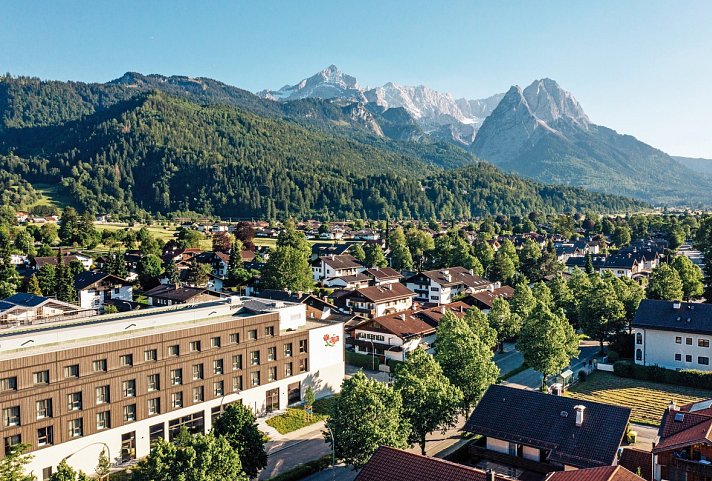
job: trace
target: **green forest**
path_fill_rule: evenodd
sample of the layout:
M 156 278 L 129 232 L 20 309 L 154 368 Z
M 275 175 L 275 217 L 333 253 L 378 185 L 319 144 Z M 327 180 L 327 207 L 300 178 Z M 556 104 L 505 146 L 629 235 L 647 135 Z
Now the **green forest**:
M 316 101 L 278 107 L 237 88 L 239 96 L 200 96 L 174 86 L 167 92 L 136 89 L 121 83 L 95 84 L 48 82 L 7 76 L 0 79 L 0 185 L 3 189 L 2 203 L 20 207 L 36 199 L 31 183 L 60 184 L 64 193 L 79 209 L 120 214 L 150 213 L 167 215 L 178 210 L 225 217 L 414 218 L 466 219 L 485 214 L 519 215 L 534 211 L 545 213 L 583 211 L 620 212 L 646 209 L 644 202 L 567 187 L 548 186 L 507 174 L 451 144 L 402 142 L 372 135 L 366 129 L 329 116 L 333 105 L 322 106 Z

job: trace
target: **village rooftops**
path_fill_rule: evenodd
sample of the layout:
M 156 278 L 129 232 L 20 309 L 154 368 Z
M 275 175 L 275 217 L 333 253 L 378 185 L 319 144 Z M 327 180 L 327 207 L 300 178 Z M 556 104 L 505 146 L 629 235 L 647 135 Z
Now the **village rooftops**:
M 364 273 L 377 281 L 380 281 L 394 279 L 396 280 L 401 278 L 401 274 L 393 268 L 387 267 L 380 268 L 376 267 L 376 268 L 367 269 Z
M 641 302 L 632 322 L 632 327 L 642 329 L 653 329 L 667 331 L 712 334 L 712 304 L 700 303 L 691 303 L 675 301 L 656 300 L 646 299 Z
M 418 312 L 413 309 L 377 317 L 367 321 L 362 324 L 364 330 L 369 330 L 369 328 L 381 329 L 389 332 L 402 339 L 406 339 L 415 336 L 426 336 L 435 332 L 435 328 L 418 317 Z
M 424 456 L 385 446 L 380 446 L 356 477 L 354 481 L 486 481 L 490 480 L 497 481 L 511 481 L 511 478 L 492 474 L 488 477 L 488 473 L 482 470 L 444 460 L 439 458 Z
M 609 466 L 615 463 L 617 453 L 624 436 L 631 413 L 631 409 L 601 403 L 586 401 L 497 385 L 491 385 L 486 392 L 463 428 L 469 432 L 497 439 L 529 446 L 549 452 L 547 462 L 582 468 Z
M 348 254 L 344 254 L 340 255 L 334 255 L 322 256 L 318 259 L 335 270 L 350 269 L 355 269 L 364 267 L 359 263 L 357 259 L 352 256 Z

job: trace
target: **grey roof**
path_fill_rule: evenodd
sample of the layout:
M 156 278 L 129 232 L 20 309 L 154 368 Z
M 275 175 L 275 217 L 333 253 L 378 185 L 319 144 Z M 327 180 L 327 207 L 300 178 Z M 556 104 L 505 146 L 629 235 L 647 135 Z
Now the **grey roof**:
M 13 295 L 4 299 L 5 302 L 11 303 L 17 305 L 28 307 L 35 307 L 40 305 L 49 300 L 49 298 L 35 295 L 27 293 L 17 293 Z
M 465 431 L 539 448 L 550 452 L 549 461 L 581 468 L 613 465 L 631 413 L 631 409 L 600 403 L 580 400 L 498 385 L 491 385 L 465 425 Z M 583 423 L 580 427 L 576 427 L 576 413 L 574 408 L 577 404 L 585 406 Z
M 125 282 L 120 278 L 111 274 L 105 272 L 97 271 L 84 271 L 76 275 L 74 279 L 74 285 L 75 289 L 80 290 L 85 288 L 105 278 L 110 277 L 119 282 Z
M 690 303 L 648 299 L 641 302 L 632 323 L 633 328 L 649 328 L 669 331 L 699 333 L 704 334 L 712 334 L 712 304 L 700 303 Z M 675 309 L 674 305 L 679 305 L 680 309 Z

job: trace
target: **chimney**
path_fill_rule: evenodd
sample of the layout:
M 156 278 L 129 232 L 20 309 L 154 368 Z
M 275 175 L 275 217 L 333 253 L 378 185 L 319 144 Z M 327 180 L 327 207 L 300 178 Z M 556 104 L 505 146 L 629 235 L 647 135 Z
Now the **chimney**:
M 575 424 L 576 422 L 576 427 L 581 427 L 583 423 L 584 419 L 584 414 L 585 406 L 581 405 L 577 405 L 573 407 L 576 412 L 576 417 Z
M 668 411 L 672 412 L 677 410 L 677 406 L 673 399 L 671 400 L 668 405 Z
M 399 314 L 398 318 L 401 320 L 405 321 L 406 317 L 407 316 L 403 313 L 401 314 Z
M 496 475 L 494 471 L 492 469 L 488 469 L 486 473 L 486 480 L 489 481 L 496 481 Z

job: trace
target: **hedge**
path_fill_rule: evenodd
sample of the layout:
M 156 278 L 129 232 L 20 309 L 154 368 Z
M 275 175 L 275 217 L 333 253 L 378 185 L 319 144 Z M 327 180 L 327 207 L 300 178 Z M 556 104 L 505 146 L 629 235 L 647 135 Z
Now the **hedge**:
M 618 376 L 635 379 L 703 389 L 712 390 L 712 372 L 693 370 L 673 370 L 657 366 L 646 366 L 624 361 L 619 361 L 614 363 L 614 374 Z
M 377 354 L 374 362 L 372 354 L 367 354 L 359 353 L 354 351 L 346 350 L 345 353 L 345 362 L 347 364 L 369 370 L 378 370 L 380 362 L 378 355 Z M 391 368 L 391 372 L 395 372 L 395 369 L 403 362 L 395 360 L 388 359 L 387 364 Z
M 270 479 L 270 481 L 298 481 L 312 474 L 322 471 L 331 465 L 332 458 L 331 454 L 323 457 L 297 466 L 281 474 Z

